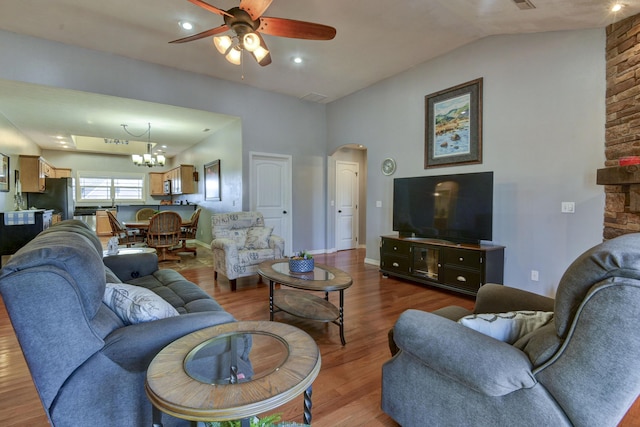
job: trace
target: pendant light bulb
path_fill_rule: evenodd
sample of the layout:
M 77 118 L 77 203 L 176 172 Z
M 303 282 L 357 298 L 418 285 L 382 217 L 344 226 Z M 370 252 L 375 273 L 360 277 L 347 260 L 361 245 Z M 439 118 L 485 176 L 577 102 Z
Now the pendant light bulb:
M 223 55 L 227 53 L 232 44 L 232 40 L 231 37 L 227 36 L 217 36 L 212 39 L 217 50 Z
M 252 32 L 248 33 L 243 36 L 243 45 L 246 50 L 250 52 L 254 52 L 256 49 L 260 48 L 261 40 L 260 42 L 260 37 L 256 34 Z
M 242 56 L 241 58 L 242 53 L 241 49 L 237 46 L 232 47 L 229 51 L 225 57 L 229 62 L 235 65 L 239 65 L 241 64 Z

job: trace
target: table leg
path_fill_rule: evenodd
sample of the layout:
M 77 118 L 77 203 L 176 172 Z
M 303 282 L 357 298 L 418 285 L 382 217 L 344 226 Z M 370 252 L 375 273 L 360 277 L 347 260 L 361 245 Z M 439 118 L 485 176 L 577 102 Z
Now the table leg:
M 162 420 L 162 413 L 159 409 L 154 406 L 152 406 L 152 417 L 153 427 L 163 427 L 161 420 Z
M 303 423 L 306 424 L 310 425 L 311 423 L 312 417 L 311 413 L 312 405 L 312 385 L 310 385 L 307 389 L 304 394 L 304 416 Z
M 270 279 L 269 284 L 270 282 L 269 295 L 269 301 L 270 317 L 270 321 L 274 321 L 274 309 L 273 305 L 274 291 L 274 284 L 275 284 L 274 280 Z
M 344 290 L 341 289 L 339 292 L 339 300 L 340 298 L 339 307 L 339 318 L 340 336 L 343 347 L 346 343 L 344 335 L 344 308 L 343 310 L 344 304 Z

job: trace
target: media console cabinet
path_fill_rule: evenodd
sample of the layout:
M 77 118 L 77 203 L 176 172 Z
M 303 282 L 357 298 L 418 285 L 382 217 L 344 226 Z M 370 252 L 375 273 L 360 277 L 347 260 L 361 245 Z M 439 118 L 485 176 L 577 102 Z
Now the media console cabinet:
M 486 283 L 493 283 L 502 284 L 503 280 L 504 260 L 504 246 L 484 244 L 477 245 L 469 244 L 459 244 L 432 239 L 424 238 L 389 236 L 381 236 L 380 251 L 380 270 L 384 276 L 394 276 L 471 295 L 476 295 L 479 288 Z

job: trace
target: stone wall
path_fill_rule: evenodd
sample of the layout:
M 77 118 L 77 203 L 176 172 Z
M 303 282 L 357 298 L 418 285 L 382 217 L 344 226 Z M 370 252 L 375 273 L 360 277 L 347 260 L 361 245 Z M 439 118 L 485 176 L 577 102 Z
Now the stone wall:
M 605 166 L 617 166 L 620 158 L 627 156 L 640 156 L 640 14 L 607 26 L 606 63 L 607 86 L 606 99 Z M 603 238 L 608 239 L 627 233 L 640 231 L 640 212 L 630 212 L 629 207 L 629 185 L 605 185 L 606 200 L 605 205 Z

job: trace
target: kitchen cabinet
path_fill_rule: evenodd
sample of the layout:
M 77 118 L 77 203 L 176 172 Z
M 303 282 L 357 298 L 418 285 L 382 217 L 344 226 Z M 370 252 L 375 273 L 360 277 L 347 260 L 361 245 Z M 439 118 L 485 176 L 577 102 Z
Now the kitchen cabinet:
M 70 168 L 54 168 L 54 172 L 55 178 L 59 178 L 72 177 L 72 172 Z
M 195 169 L 194 165 L 181 165 L 178 167 L 167 171 L 164 175 L 164 180 L 171 180 L 171 193 L 174 195 L 187 194 L 191 194 L 195 193 L 195 184 L 193 176 Z
M 107 210 L 96 210 L 96 234 L 99 236 L 107 236 L 112 234 L 112 232 L 109 220 L 107 213 Z M 117 214 L 117 210 L 113 209 L 111 212 L 115 215 Z
M 22 191 L 26 193 L 33 192 L 45 192 L 45 179 L 48 177 L 55 177 L 55 169 L 41 157 L 37 156 L 20 155 L 19 157 L 20 171 L 20 179 Z
M 159 172 L 149 172 L 149 192 L 151 196 L 163 196 L 164 194 L 163 182 L 165 178 L 165 173 Z

